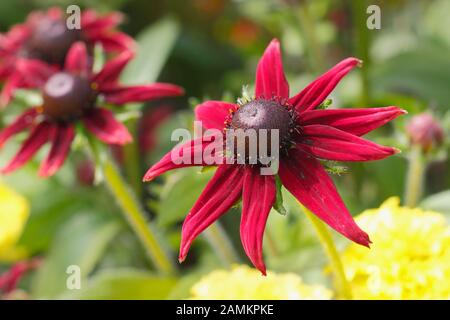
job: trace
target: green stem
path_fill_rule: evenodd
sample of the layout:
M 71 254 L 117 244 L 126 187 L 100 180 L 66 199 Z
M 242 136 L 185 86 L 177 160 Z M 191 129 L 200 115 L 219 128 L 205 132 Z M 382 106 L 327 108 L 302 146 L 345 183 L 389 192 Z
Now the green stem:
M 126 176 L 134 191 L 139 199 L 142 197 L 142 177 L 140 169 L 141 169 L 139 155 L 139 146 L 136 140 L 123 147 L 124 153 L 124 168 Z M 133 137 L 137 137 L 137 124 L 138 126 L 137 120 L 133 119 L 134 120 L 129 120 L 128 128 Z
M 102 166 L 105 183 L 118 202 L 122 210 L 124 216 L 139 239 L 145 249 L 148 256 L 160 272 L 168 274 L 174 273 L 175 269 L 169 256 L 163 248 L 154 232 L 152 227 L 147 219 L 143 210 L 133 193 L 122 177 L 116 165 L 109 159 L 104 159 Z
M 327 228 L 323 222 L 307 209 L 303 206 L 303 210 L 311 222 L 318 236 L 320 242 L 329 259 L 334 275 L 335 283 L 339 296 L 340 296 L 346 299 L 352 299 L 352 295 L 351 288 L 347 280 L 344 269 L 343 265 L 338 252 L 334 244 L 331 233 Z
M 216 222 L 209 226 L 204 232 L 205 236 L 213 248 L 217 253 L 223 262 L 229 265 L 231 265 L 238 262 L 238 258 L 237 254 L 234 249 L 230 240 L 222 227 L 219 223 L 220 222 Z
M 423 154 L 420 146 L 415 145 L 411 149 L 409 157 L 409 165 L 406 180 L 405 191 L 405 195 L 404 197 L 406 206 L 413 207 L 417 205 L 421 198 L 423 190 L 423 183 L 425 171 L 425 163 Z

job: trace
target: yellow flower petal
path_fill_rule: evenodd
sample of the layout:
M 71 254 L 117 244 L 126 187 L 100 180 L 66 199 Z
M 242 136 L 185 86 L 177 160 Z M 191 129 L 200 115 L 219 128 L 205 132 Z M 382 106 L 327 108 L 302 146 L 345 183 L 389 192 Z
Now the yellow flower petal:
M 330 299 L 332 296 L 332 292 L 324 287 L 319 285 L 306 285 L 298 275 L 291 273 L 280 274 L 272 272 L 268 272 L 266 277 L 262 276 L 258 270 L 242 265 L 241 266 L 235 265 L 231 271 L 223 270 L 217 270 L 212 272 L 204 277 L 191 288 L 191 299 L 208 299 L 212 300 L 231 299 L 260 299 L 264 300 L 275 299 L 287 299 L 291 300 L 304 299 Z
M 390 198 L 377 209 L 366 210 L 356 218 L 358 225 L 369 234 L 373 243 L 370 250 L 352 243 L 344 252 L 342 260 L 345 267 L 347 276 L 351 284 L 355 298 L 360 299 L 450 299 L 450 227 L 442 214 L 417 208 L 401 207 L 399 198 Z
M 24 248 L 17 247 L 16 244 L 22 234 L 25 225 L 29 215 L 29 204 L 25 198 L 8 187 L 0 184 L 0 261 L 9 261 L 7 262 L 18 260 L 24 258 L 26 255 Z

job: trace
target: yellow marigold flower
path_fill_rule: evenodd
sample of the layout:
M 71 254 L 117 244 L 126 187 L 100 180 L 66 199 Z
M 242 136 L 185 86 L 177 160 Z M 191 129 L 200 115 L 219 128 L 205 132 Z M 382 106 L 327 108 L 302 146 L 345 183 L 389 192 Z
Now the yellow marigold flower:
M 390 198 L 382 204 L 380 208 L 367 210 L 357 217 L 357 222 L 360 227 L 368 232 L 373 242 L 370 249 L 351 244 L 344 253 L 343 262 L 355 299 L 450 299 L 450 228 L 442 214 L 417 208 L 399 207 L 399 198 Z
M 0 184 L 0 261 L 10 262 L 24 258 L 26 255 L 25 249 L 16 245 L 23 231 L 24 227 L 29 215 L 29 204 L 25 198 L 8 187 L 4 185 Z
M 307 299 L 330 299 L 332 296 L 332 292 L 321 285 L 306 285 L 298 275 L 291 273 L 278 274 L 273 272 L 268 272 L 266 277 L 261 276 L 261 274 L 258 270 L 242 265 L 237 265 L 232 267 L 232 271 L 224 270 L 217 270 L 212 272 L 204 277 L 191 288 L 192 299 L 226 300 L 235 299 L 247 299 L 254 300 L 259 299 L 263 300 L 280 299 L 286 300 Z

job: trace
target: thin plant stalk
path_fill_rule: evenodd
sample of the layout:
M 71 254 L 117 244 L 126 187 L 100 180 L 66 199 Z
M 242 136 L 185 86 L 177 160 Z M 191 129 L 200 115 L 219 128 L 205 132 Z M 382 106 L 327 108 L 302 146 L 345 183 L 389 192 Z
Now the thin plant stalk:
M 124 180 L 117 166 L 110 159 L 106 159 L 103 163 L 103 170 L 104 180 L 110 191 L 114 196 L 118 202 L 122 210 L 123 215 L 142 244 L 148 256 L 159 271 L 166 274 L 173 274 L 175 269 L 168 254 L 159 240 L 151 224 L 147 219 L 143 210 L 140 204 L 131 190 Z
M 93 139 L 91 139 L 87 135 L 87 152 L 94 157 L 96 164 L 96 179 L 98 183 L 98 176 L 106 184 L 109 190 L 119 204 L 122 213 L 145 250 L 147 256 L 159 272 L 166 274 L 172 274 L 176 272 L 170 256 L 156 234 L 141 205 L 130 187 L 126 182 L 117 166 L 106 152 L 102 150 L 102 146 Z
M 351 288 L 347 280 L 342 262 L 333 240 L 332 235 L 323 222 L 307 209 L 302 206 L 303 210 L 313 226 L 317 234 L 319 240 L 324 250 L 328 257 L 334 276 L 334 280 L 339 296 L 345 299 L 352 299 L 353 295 L 352 294 Z
M 425 170 L 425 161 L 424 156 L 422 152 L 421 146 L 415 145 L 411 148 L 409 156 L 409 165 L 407 174 L 406 178 L 405 189 L 405 205 L 411 207 L 415 207 L 419 202 L 422 196 Z
M 216 252 L 219 256 L 222 261 L 229 266 L 239 262 L 238 256 L 230 240 L 225 231 L 219 222 L 215 222 L 215 223 L 209 226 L 204 232 L 206 238 L 212 247 Z

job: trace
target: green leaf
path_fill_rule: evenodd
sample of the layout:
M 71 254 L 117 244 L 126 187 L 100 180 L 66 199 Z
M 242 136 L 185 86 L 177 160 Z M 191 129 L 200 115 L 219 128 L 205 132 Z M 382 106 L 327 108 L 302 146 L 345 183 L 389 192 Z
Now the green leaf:
M 202 168 L 201 166 L 200 173 L 204 173 L 213 171 L 218 167 L 214 166 L 203 166 Z
M 175 278 L 158 276 L 147 272 L 136 270 L 109 270 L 101 272 L 88 281 L 87 285 L 79 290 L 75 290 L 62 296 L 61 298 L 68 299 L 95 300 L 125 300 L 165 299 L 176 285 L 177 281 Z
M 242 88 L 242 97 L 238 98 L 237 100 L 239 105 L 244 105 L 254 99 L 253 95 L 250 90 L 248 85 L 244 85 Z
M 190 168 L 177 171 L 170 175 L 167 180 L 161 191 L 159 204 L 157 209 L 158 213 L 157 221 L 159 226 L 166 226 L 183 220 L 204 188 L 207 183 L 211 178 L 214 171 L 210 170 L 202 173 L 198 173 L 198 168 Z
M 434 194 L 426 198 L 421 202 L 420 207 L 450 215 L 450 190 L 446 190 L 436 194 Z
M 27 106 L 38 106 L 42 104 L 43 102 L 40 92 L 36 91 L 37 90 L 23 89 L 17 89 L 14 95 L 14 98 L 18 100 L 21 103 Z
M 94 46 L 94 59 L 93 70 L 95 73 L 100 72 L 103 67 L 105 63 L 105 53 L 102 45 L 98 44 Z
M 65 272 L 70 265 L 77 265 L 81 271 L 81 278 L 83 282 L 94 268 L 108 245 L 120 229 L 120 224 L 103 216 L 90 214 L 79 214 L 73 217 L 64 224 L 56 235 L 43 265 L 39 270 L 35 277 L 32 289 L 32 293 L 35 298 L 53 298 L 66 291 L 66 282 L 69 275 Z
M 348 172 L 348 168 L 344 166 L 337 165 L 336 162 L 332 161 L 321 161 L 321 162 L 325 169 L 328 173 L 333 174 L 339 175 L 344 174 Z
M 333 101 L 331 100 L 333 99 L 327 99 L 323 102 L 321 102 L 323 103 L 319 105 L 318 109 L 322 109 L 322 110 L 326 109 L 330 106 L 331 106 Z
M 434 103 L 441 108 L 446 108 L 450 99 L 450 94 L 448 88 L 448 83 L 450 83 L 450 56 L 443 53 L 449 51 L 448 47 L 441 45 L 429 40 L 425 39 L 420 42 L 420 48 L 416 48 L 399 54 L 379 65 L 373 71 L 373 82 L 376 89 L 380 92 L 385 92 L 391 90 L 398 92 L 405 92 L 421 98 L 430 103 Z
M 276 177 L 276 200 L 272 208 L 282 215 L 286 215 L 287 214 L 287 210 L 285 208 L 283 204 L 282 188 L 282 184 L 280 179 L 278 175 Z
M 179 27 L 176 21 L 170 18 L 166 18 L 146 28 L 137 36 L 138 50 L 136 57 L 128 64 L 122 76 L 122 81 L 127 84 L 142 84 L 156 81 L 160 73 L 170 54 L 179 34 Z

